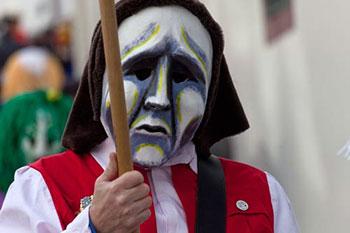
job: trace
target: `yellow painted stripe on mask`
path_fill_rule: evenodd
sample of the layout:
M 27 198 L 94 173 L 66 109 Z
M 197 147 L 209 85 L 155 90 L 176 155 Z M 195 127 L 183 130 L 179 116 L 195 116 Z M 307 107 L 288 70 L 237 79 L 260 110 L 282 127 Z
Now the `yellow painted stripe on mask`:
M 136 149 L 136 152 L 138 152 L 143 148 L 148 147 L 152 147 L 158 150 L 160 154 L 160 155 L 164 157 L 164 152 L 158 145 L 152 144 L 143 144 L 139 145 Z
M 188 125 L 192 124 L 193 122 L 201 118 L 203 115 L 199 115 L 194 117 L 189 121 Z
M 167 66 L 166 70 L 165 75 L 168 76 L 168 70 L 169 66 Z M 165 91 L 166 97 L 168 95 L 167 92 L 167 87 L 166 85 Z M 166 80 L 165 80 L 166 82 L 168 81 Z
M 170 134 L 172 134 L 172 130 L 171 130 L 170 126 L 164 118 L 161 119 L 163 123 L 165 123 L 168 129 Z
M 124 59 L 134 51 L 144 45 L 148 42 L 159 32 L 160 27 L 161 26 L 157 25 L 155 31 L 145 40 L 139 44 L 138 44 L 129 50 L 123 55 L 122 60 Z
M 181 26 L 182 36 L 187 46 L 190 50 L 200 62 L 202 66 L 203 70 L 204 69 L 206 76 L 207 80 L 208 78 L 208 73 L 207 68 L 204 63 L 203 59 L 197 54 L 189 44 L 185 34 L 184 28 L 182 27 Z
M 109 106 L 111 102 L 109 101 L 111 100 L 108 100 L 105 105 L 106 110 Z
M 137 124 L 138 123 L 142 120 L 146 118 L 148 116 L 146 114 L 141 116 L 132 123 L 131 128 L 134 128 Z
M 134 108 L 137 102 L 138 93 L 136 89 L 134 92 L 134 99 L 132 107 L 130 109 L 127 114 L 129 116 Z
M 183 90 L 182 93 L 181 91 L 177 97 L 176 101 L 177 113 L 180 123 L 182 120 L 182 115 L 180 111 L 180 102 L 183 94 Z
M 157 92 L 158 96 L 161 92 L 161 90 L 163 83 L 163 65 L 161 65 L 159 75 L 158 89 Z

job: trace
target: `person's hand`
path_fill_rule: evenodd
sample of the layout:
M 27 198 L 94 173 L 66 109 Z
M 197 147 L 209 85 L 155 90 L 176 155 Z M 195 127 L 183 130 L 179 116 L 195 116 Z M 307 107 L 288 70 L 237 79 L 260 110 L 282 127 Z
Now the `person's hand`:
M 152 203 L 151 197 L 148 196 L 150 189 L 148 185 L 144 183 L 144 179 L 141 173 L 137 171 L 131 171 L 124 174 L 116 179 L 118 173 L 117 169 L 116 154 L 111 152 L 110 157 L 110 161 L 107 167 L 100 177 L 96 180 L 93 200 L 89 212 L 91 221 L 95 229 L 99 233 L 105 233 L 109 232 L 120 233 L 129 233 L 135 231 L 139 226 L 142 223 L 150 217 L 151 213 L 149 209 Z

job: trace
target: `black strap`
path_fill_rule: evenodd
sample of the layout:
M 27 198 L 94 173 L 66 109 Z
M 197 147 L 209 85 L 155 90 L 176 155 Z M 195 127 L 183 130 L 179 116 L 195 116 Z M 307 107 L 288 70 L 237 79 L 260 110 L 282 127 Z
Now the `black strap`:
M 216 156 L 212 155 L 207 159 L 198 158 L 198 187 L 197 202 L 196 225 L 196 233 L 226 233 L 226 204 L 225 179 L 223 169 L 220 160 Z

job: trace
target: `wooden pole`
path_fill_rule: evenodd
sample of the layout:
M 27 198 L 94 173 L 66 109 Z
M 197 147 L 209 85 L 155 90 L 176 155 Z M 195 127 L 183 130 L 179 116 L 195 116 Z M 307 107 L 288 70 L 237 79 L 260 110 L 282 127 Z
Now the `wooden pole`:
M 117 22 L 114 4 L 114 0 L 99 0 L 100 8 L 102 32 L 103 36 L 105 58 L 108 77 L 111 107 L 112 119 L 114 133 L 118 156 L 117 156 L 119 176 L 128 171 L 132 170 L 133 166 L 130 143 L 128 122 L 124 90 L 122 71 L 120 51 L 119 46 Z
M 119 175 L 121 175 L 128 171 L 133 170 L 133 164 L 131 152 L 128 123 L 124 89 L 122 71 L 121 59 L 119 46 L 118 31 L 116 15 L 114 4 L 114 0 L 99 0 L 101 19 L 102 32 L 104 45 L 104 49 L 108 79 L 111 105 L 112 120 L 118 156 L 117 157 Z M 140 232 L 139 228 L 133 233 L 138 233 Z

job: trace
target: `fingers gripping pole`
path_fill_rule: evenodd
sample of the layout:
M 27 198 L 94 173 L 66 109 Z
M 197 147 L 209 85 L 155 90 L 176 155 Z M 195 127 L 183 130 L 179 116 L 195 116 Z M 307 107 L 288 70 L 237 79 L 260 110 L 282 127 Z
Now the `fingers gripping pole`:
M 126 107 L 124 91 L 122 71 L 121 60 L 119 46 L 117 23 L 114 5 L 114 0 L 99 0 L 100 8 L 102 30 L 105 56 L 110 95 L 112 120 L 118 156 L 117 156 L 119 176 L 124 173 L 133 169 L 133 165 L 131 153 L 128 124 Z

